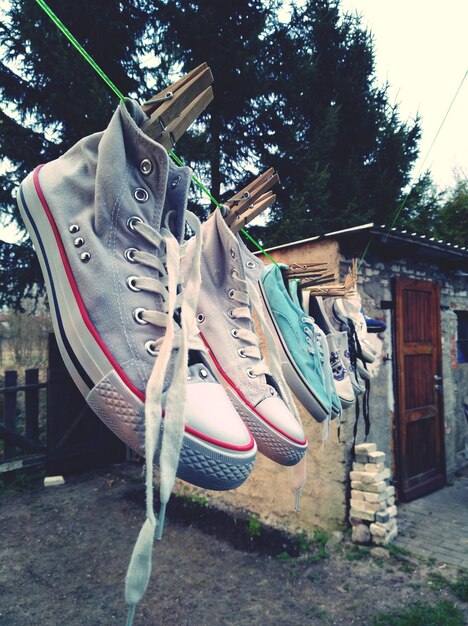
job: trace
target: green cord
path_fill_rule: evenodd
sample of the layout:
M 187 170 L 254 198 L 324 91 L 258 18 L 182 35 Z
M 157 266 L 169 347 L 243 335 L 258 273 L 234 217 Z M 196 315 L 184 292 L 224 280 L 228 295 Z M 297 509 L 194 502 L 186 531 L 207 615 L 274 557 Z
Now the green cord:
M 57 16 L 43 0 L 35 0 L 39 5 L 55 24 L 99 75 L 104 81 L 114 92 L 122 102 L 125 102 L 126 98 L 96 63 L 61 21 Z M 191 177 L 193 181 L 207 196 L 214 203 L 217 208 L 223 207 L 212 195 L 206 187 L 194 176 Z M 266 257 L 276 265 L 278 265 L 274 260 L 262 247 L 245 229 L 241 229 L 241 231 Z M 179 166 L 184 166 L 183 162 L 171 149 L 167 152 Z
M 121 101 L 125 102 L 126 98 L 118 89 L 107 76 L 70 32 L 46 3 L 42 0 L 35 0 L 39 5 L 68 39 L 101 77 L 105 82 L 115 93 L 119 97 Z
M 216 200 L 205 186 L 194 176 L 192 176 L 192 179 L 195 184 L 202 189 L 202 190 L 219 209 L 222 205 Z M 173 158 L 177 165 L 184 167 L 185 165 L 181 159 L 171 150 L 168 150 L 169 155 Z

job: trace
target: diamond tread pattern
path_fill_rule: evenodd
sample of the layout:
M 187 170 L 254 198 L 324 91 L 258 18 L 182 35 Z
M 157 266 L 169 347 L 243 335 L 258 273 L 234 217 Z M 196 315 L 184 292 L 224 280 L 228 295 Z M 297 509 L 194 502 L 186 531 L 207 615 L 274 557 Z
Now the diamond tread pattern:
M 229 490 L 241 485 L 248 477 L 253 467 L 254 461 L 248 462 L 240 461 L 237 465 L 232 462 L 225 463 L 220 459 L 221 454 L 215 454 L 216 458 L 206 455 L 199 449 L 193 449 L 190 440 L 186 440 L 186 445 L 182 445 L 177 476 L 204 488 L 218 490 Z M 125 440 L 124 432 L 118 428 L 119 422 L 127 424 L 144 437 L 144 420 L 135 415 L 134 407 L 128 404 L 116 388 L 107 381 L 102 381 L 94 388 L 112 409 L 115 416 L 115 422 L 113 426 L 114 433 L 119 431 L 121 438 Z
M 239 414 L 247 425 L 253 436 L 256 439 L 259 451 L 263 453 L 267 452 L 267 457 L 283 465 L 294 465 L 298 463 L 304 455 L 304 449 L 299 449 L 292 448 L 292 444 L 284 442 L 276 435 L 259 423 L 248 413 L 243 410 L 238 403 L 235 408 Z

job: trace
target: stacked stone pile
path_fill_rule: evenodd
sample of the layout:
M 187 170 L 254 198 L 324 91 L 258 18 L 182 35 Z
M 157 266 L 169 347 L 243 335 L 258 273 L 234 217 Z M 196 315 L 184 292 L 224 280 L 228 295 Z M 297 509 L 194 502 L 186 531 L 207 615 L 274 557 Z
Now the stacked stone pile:
M 368 543 L 372 541 L 378 544 L 389 544 L 397 535 L 397 508 L 395 504 L 395 488 L 389 485 L 390 471 L 385 465 L 385 453 L 377 450 L 376 443 L 364 443 L 355 446 L 355 460 L 352 471 L 350 472 L 351 484 L 350 519 L 352 527 L 352 540 L 357 543 Z

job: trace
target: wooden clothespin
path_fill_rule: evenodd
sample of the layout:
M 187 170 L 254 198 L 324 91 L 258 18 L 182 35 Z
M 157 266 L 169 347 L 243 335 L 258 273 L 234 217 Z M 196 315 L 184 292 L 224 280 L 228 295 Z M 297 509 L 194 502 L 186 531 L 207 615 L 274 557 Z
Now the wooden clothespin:
M 343 290 L 344 292 L 342 296 L 349 295 L 356 290 L 358 274 L 358 260 L 353 258 L 351 268 L 350 267 L 347 274 L 345 277 L 343 285 Z
M 213 99 L 213 91 L 211 86 L 213 79 L 211 69 L 204 63 L 199 66 L 143 104 L 142 109 L 149 117 L 141 129 L 149 136 L 162 145 L 168 150 L 173 148 L 175 144 L 193 122 L 203 111 Z
M 336 274 L 330 270 L 328 263 L 322 262 L 313 262 L 311 263 L 294 263 L 290 264 L 287 270 L 285 270 L 284 274 L 287 279 L 299 279 L 301 282 L 301 288 L 312 287 L 323 283 L 327 284 L 336 280 Z
M 270 189 L 279 181 L 279 177 L 274 168 L 270 168 L 223 204 L 226 210 L 225 220 L 231 231 L 237 232 L 275 202 L 276 196 Z
M 322 274 L 324 271 L 328 271 L 328 264 L 324 262 L 316 262 L 312 263 L 291 263 L 285 271 L 285 275 L 289 278 L 306 278 L 311 277 Z
M 312 277 L 308 280 L 302 281 L 300 286 L 303 288 L 313 288 L 321 286 L 328 286 L 336 282 L 336 275 L 332 272 L 322 272 L 324 273 L 317 274 Z

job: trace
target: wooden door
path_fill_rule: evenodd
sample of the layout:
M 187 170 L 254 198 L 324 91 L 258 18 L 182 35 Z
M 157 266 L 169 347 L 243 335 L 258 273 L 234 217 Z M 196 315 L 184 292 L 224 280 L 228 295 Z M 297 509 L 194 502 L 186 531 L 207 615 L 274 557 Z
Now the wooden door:
M 395 277 L 395 343 L 397 394 L 396 442 L 399 497 L 405 501 L 415 499 L 445 485 L 444 419 L 443 415 L 441 357 L 440 288 L 437 282 L 415 280 L 402 277 Z

